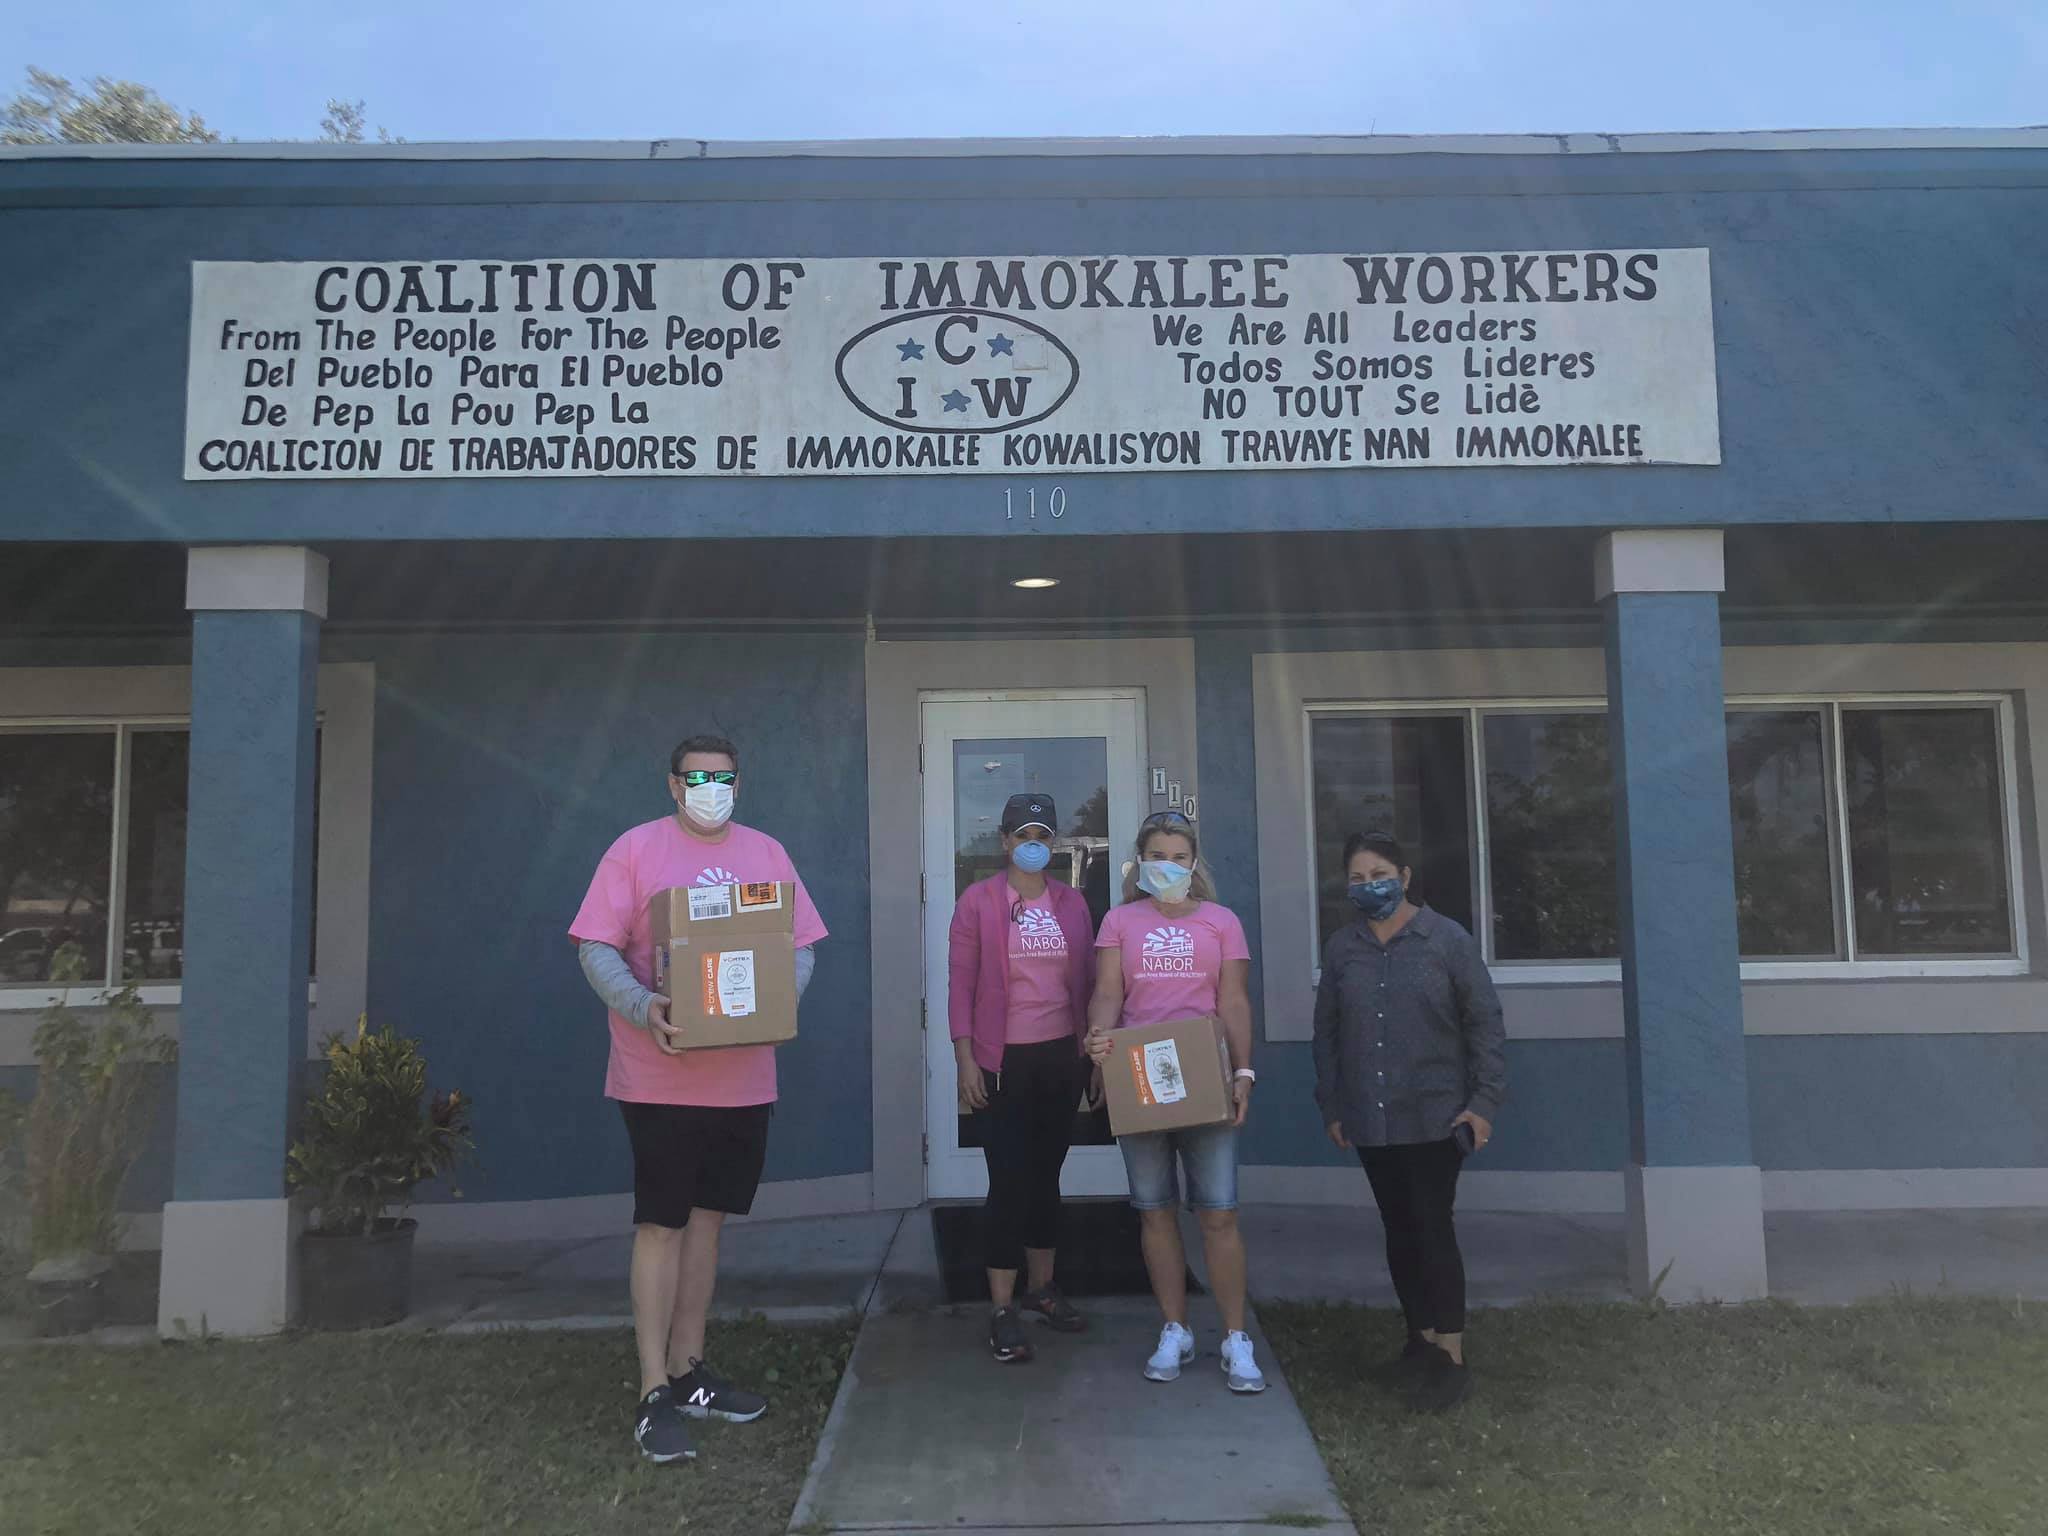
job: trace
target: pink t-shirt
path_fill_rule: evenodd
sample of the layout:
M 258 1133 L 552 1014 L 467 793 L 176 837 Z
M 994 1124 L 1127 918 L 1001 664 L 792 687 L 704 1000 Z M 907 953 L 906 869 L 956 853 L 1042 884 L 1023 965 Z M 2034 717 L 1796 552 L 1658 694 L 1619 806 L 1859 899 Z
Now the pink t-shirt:
M 1138 1027 L 1216 1014 L 1222 961 L 1250 959 L 1247 942 L 1239 920 L 1230 910 L 1214 902 L 1204 902 L 1191 913 L 1170 919 L 1162 916 L 1152 899 L 1142 898 L 1110 910 L 1097 935 L 1096 948 L 1119 950 L 1125 998 L 1118 1027 Z
M 1069 951 L 1066 937 L 1049 901 L 1041 897 L 1006 924 L 1008 937 L 1006 1044 L 1023 1045 L 1071 1037 L 1075 1034 L 1072 999 L 1068 984 Z
M 569 933 L 572 940 L 601 942 L 617 948 L 642 986 L 653 985 L 653 950 L 648 911 L 651 898 L 667 888 L 739 882 L 794 881 L 793 943 L 799 949 L 821 940 L 828 933 L 781 843 L 757 830 L 730 822 L 721 841 L 692 837 L 672 815 L 635 827 L 620 837 L 604 855 Z M 738 1107 L 773 1102 L 777 1096 L 775 1047 L 762 1045 L 689 1052 L 671 1057 L 660 1051 L 649 1033 L 616 1013 L 610 1013 L 611 1046 L 605 1093 L 615 1100 L 714 1107 Z

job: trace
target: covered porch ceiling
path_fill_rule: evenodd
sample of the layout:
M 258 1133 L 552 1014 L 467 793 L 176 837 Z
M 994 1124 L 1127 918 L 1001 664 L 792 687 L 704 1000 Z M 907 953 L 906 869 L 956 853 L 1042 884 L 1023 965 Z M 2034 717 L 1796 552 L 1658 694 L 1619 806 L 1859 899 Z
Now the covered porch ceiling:
M 329 624 L 343 630 L 524 627 L 855 628 L 883 635 L 975 630 L 1098 630 L 1438 623 L 1571 625 L 1594 622 L 1593 530 L 1094 536 L 1059 530 L 1003 538 L 396 543 L 334 547 Z M 2000 626 L 2018 637 L 2048 639 L 2048 523 L 1929 526 L 1804 526 L 1730 530 L 1724 613 L 1729 625 L 1861 621 L 1928 636 L 1963 624 Z M 0 632 L 14 635 L 182 631 L 185 550 L 173 545 L 82 546 L 0 544 Z M 1011 585 L 1025 576 L 1058 583 L 1035 591 Z

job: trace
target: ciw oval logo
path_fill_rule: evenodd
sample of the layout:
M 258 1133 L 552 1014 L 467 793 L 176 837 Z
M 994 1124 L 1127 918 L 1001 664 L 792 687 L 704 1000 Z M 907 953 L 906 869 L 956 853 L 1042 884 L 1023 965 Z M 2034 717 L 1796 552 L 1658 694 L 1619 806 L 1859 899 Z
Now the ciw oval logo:
M 1169 925 L 1154 929 L 1146 935 L 1142 944 L 1142 953 L 1147 956 L 1192 956 L 1195 952 L 1195 941 L 1190 931 L 1177 926 Z
M 702 887 L 712 887 L 739 883 L 739 877 L 728 869 L 714 866 L 705 868 L 696 878 L 695 884 Z
M 1064 404 L 1078 385 L 1081 369 L 1076 355 L 1047 328 L 1014 314 L 971 308 L 921 310 L 893 316 L 858 333 L 839 351 L 834 372 L 847 399 L 867 416 L 894 431 L 992 433 L 1024 427 L 1046 419 Z

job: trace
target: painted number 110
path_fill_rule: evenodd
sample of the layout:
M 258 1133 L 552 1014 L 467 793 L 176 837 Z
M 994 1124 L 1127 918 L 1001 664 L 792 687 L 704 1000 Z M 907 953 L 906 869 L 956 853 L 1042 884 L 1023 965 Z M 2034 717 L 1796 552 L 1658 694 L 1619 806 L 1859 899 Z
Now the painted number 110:
M 1048 498 L 1048 508 L 1051 517 L 1056 519 L 1064 516 L 1068 499 L 1063 487 L 1053 487 Z M 1026 520 L 1035 520 L 1039 514 L 1036 499 L 1036 488 L 1027 489 L 1027 502 L 1025 512 Z M 1016 514 L 1012 490 L 1005 488 L 1005 520 L 1015 520 Z

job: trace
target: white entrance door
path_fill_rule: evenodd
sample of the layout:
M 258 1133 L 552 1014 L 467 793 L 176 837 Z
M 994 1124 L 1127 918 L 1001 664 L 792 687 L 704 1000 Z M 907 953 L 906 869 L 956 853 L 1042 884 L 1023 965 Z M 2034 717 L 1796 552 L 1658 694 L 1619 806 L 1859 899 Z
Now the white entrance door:
M 1098 924 L 1120 891 L 1121 872 L 1144 802 L 1141 697 L 1134 690 L 927 695 L 921 702 L 923 825 L 927 1186 L 931 1198 L 979 1198 L 986 1194 L 986 1169 L 975 1117 L 959 1112 L 955 1059 L 948 1026 L 948 931 L 958 894 L 1004 867 L 998 820 L 1009 795 L 1029 790 L 1052 796 L 1059 821 L 1050 875 L 1082 891 Z M 1061 1183 L 1066 1195 L 1123 1195 L 1127 1190 L 1123 1165 L 1102 1113 L 1084 1114 L 1078 1104 L 1075 1141 Z

